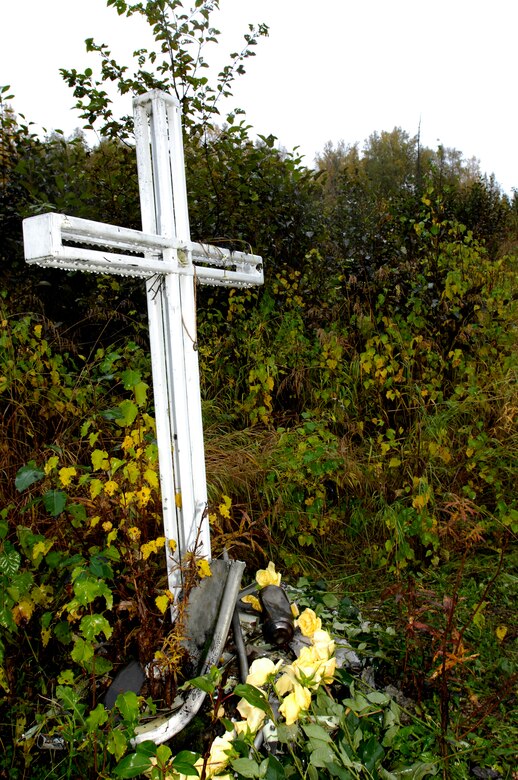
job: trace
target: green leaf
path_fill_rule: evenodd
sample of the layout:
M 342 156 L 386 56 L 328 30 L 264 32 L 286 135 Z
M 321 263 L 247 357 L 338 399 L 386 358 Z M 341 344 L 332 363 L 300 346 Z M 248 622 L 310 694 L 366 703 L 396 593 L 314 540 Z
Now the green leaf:
M 56 517 L 64 510 L 67 500 L 67 495 L 65 492 L 57 490 L 51 490 L 43 495 L 43 501 L 45 508 L 51 516 Z
M 216 688 L 213 682 L 206 676 L 200 676 L 187 681 L 186 685 L 194 687 L 199 689 L 209 694 L 213 694 Z
M 85 708 L 85 704 L 81 703 L 79 694 L 71 687 L 59 685 L 56 688 L 56 696 L 63 706 L 66 709 L 72 712 L 83 722 L 83 715 Z
M 74 646 L 71 652 L 72 659 L 78 664 L 83 665 L 92 659 L 94 655 L 94 645 L 90 642 L 86 642 L 82 637 L 77 637 L 74 642 Z
M 159 764 L 165 766 L 167 762 L 170 758 L 172 754 L 171 749 L 167 745 L 161 744 L 156 751 L 156 757 Z
M 375 704 L 382 705 L 389 704 L 391 700 L 389 696 L 379 691 L 372 691 L 366 695 L 367 700 Z
M 45 476 L 45 472 L 37 467 L 34 461 L 30 461 L 27 465 L 20 468 L 17 473 L 15 479 L 15 486 L 17 491 L 21 492 L 31 485 L 40 480 Z
M 85 506 L 82 504 L 72 504 L 68 506 L 67 510 L 72 517 L 72 527 L 77 528 L 84 524 L 87 518 L 87 514 Z
M 151 768 L 152 764 L 150 758 L 139 753 L 134 753 L 128 755 L 123 758 L 113 771 L 116 777 L 125 778 L 132 778 L 137 777 Z
M 128 743 L 124 732 L 118 729 L 114 729 L 109 732 L 107 744 L 107 749 L 110 754 L 115 756 L 116 760 L 120 760 L 126 751 Z
M 268 759 L 268 765 L 266 771 L 265 780 L 284 780 L 285 774 L 284 767 L 276 757 L 271 754 Z
M 130 427 L 138 415 L 138 407 L 132 400 L 124 400 L 118 405 L 119 413 L 119 417 L 114 421 L 121 427 Z
M 14 549 L 8 551 L 6 550 L 0 554 L 0 571 L 6 575 L 12 577 L 19 569 L 21 558 L 20 554 Z
M 98 677 L 102 677 L 108 673 L 113 669 L 113 663 L 106 658 L 98 655 L 86 662 L 85 662 L 84 666 L 87 671 L 94 674 Z
M 94 710 L 90 712 L 85 721 L 88 733 L 92 733 L 98 729 L 102 725 L 107 721 L 109 716 L 103 704 L 99 703 Z
M 383 759 L 385 752 L 383 748 L 376 738 L 373 735 L 367 742 L 363 744 L 361 751 L 361 756 L 367 770 L 372 773 L 374 770 L 377 763 Z
M 336 608 L 339 604 L 339 600 L 335 594 L 331 593 L 326 593 L 322 598 L 323 603 L 330 609 Z
M 319 740 L 325 742 L 332 742 L 330 734 L 321 726 L 318 724 L 309 723 L 311 724 L 304 724 L 303 727 L 305 733 L 310 739 Z
M 123 718 L 126 722 L 133 723 L 138 719 L 140 711 L 140 699 L 134 691 L 127 691 L 118 695 L 114 705 L 120 712 Z
M 327 765 L 329 763 L 335 759 L 335 755 L 330 745 L 322 744 L 312 751 L 310 758 L 310 763 L 315 767 L 321 768 L 325 768 Z
M 129 390 L 135 387 L 141 380 L 141 373 L 137 370 L 131 369 L 127 369 L 121 373 L 121 378 L 123 383 L 124 389 Z
M 95 600 L 98 596 L 104 596 L 107 608 L 111 609 L 113 602 L 113 597 L 111 591 L 107 585 L 103 580 L 98 580 L 85 576 L 83 572 L 74 583 L 74 593 L 78 602 L 83 606 L 86 606 Z
M 232 768 L 245 778 L 260 778 L 260 765 L 255 761 L 248 758 L 239 758 L 231 761 Z
M 147 391 L 149 386 L 143 382 L 139 382 L 134 388 L 135 400 L 138 406 L 141 407 L 146 403 L 147 397 Z
M 109 639 L 112 633 L 112 629 L 106 618 L 98 614 L 97 614 L 83 616 L 80 622 L 81 631 L 87 640 L 94 640 L 101 632 L 104 633 L 106 639 Z
M 173 769 L 181 774 L 189 776 L 199 777 L 199 773 L 194 767 L 194 763 L 199 759 L 199 755 L 190 751 L 183 751 L 179 752 L 172 762 Z
M 239 684 L 234 691 L 235 695 L 242 697 L 251 705 L 260 709 L 267 713 L 270 713 L 270 706 L 264 693 L 254 686 L 247 684 Z

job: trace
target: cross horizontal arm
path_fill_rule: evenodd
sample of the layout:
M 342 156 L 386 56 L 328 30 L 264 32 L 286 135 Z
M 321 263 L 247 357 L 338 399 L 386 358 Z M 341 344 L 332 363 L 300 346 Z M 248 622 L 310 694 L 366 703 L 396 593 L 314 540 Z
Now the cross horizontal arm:
M 156 274 L 174 274 L 197 277 L 201 284 L 243 286 L 263 284 L 262 258 L 255 255 L 188 241 L 184 241 L 102 223 L 54 213 L 49 213 L 25 219 L 23 223 L 25 254 L 27 263 L 69 270 L 121 275 L 133 277 L 148 278 Z

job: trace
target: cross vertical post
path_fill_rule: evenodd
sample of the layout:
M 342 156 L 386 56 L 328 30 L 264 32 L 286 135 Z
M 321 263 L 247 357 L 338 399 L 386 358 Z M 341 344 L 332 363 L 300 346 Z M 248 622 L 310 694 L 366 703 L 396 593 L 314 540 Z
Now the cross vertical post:
M 198 553 L 210 559 L 210 535 L 206 508 L 207 500 L 196 331 L 194 292 L 196 281 L 193 276 L 169 275 L 147 279 L 147 293 L 156 423 L 159 443 L 159 463 L 165 537 L 177 541 L 179 556 L 196 545 Z M 180 109 L 174 97 L 155 91 L 134 99 L 135 133 L 143 230 L 188 243 L 190 239 Z M 173 561 L 168 554 L 169 581 L 177 586 L 178 574 L 172 571 Z M 177 254 L 177 262 L 192 266 L 191 253 Z

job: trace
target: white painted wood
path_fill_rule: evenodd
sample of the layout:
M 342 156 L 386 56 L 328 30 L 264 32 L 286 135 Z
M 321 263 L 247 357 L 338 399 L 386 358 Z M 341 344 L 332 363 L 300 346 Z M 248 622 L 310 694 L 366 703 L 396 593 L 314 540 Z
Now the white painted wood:
M 206 509 L 207 497 L 197 344 L 195 287 L 197 282 L 222 286 L 251 286 L 263 283 L 262 259 L 258 256 L 191 242 L 189 226 L 180 109 L 177 99 L 158 90 L 134 99 L 135 136 L 143 232 L 57 214 L 47 214 L 25 219 L 23 225 L 26 262 L 58 268 L 139 277 L 146 280 L 150 340 L 164 530 L 167 551 L 171 539 L 177 544 L 176 560 L 195 548 L 200 555 L 210 558 L 210 534 Z M 172 556 L 167 554 L 168 587 L 177 596 L 181 587 L 179 570 Z

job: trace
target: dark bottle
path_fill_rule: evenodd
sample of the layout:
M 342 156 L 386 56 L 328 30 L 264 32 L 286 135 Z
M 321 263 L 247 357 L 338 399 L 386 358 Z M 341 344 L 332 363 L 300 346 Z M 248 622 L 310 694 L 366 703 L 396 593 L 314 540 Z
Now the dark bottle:
M 274 585 L 268 585 L 260 590 L 259 594 L 259 598 L 262 608 L 262 625 L 264 637 L 268 643 L 279 646 L 289 643 L 293 637 L 294 631 L 294 622 L 292 613 L 290 603 L 284 591 L 280 586 Z

